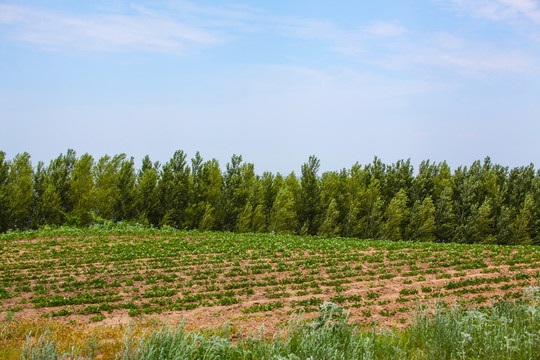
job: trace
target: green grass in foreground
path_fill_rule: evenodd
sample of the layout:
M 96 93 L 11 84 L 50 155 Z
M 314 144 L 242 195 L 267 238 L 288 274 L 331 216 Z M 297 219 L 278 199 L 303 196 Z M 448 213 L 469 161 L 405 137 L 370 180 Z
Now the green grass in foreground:
M 412 325 L 402 330 L 376 330 L 366 331 L 351 323 L 341 307 L 331 303 L 325 303 L 320 308 L 320 315 L 311 322 L 294 317 L 286 331 L 267 340 L 262 332 L 245 336 L 240 335 L 236 341 L 231 341 L 235 332 L 231 326 L 197 332 L 188 332 L 182 327 L 161 326 L 138 337 L 128 328 L 124 335 L 122 349 L 115 357 L 122 360 L 163 359 L 380 359 L 538 359 L 540 352 L 540 293 L 538 288 L 529 288 L 525 293 L 523 299 L 515 302 L 507 301 L 496 302 L 489 306 L 473 309 L 464 304 L 457 304 L 449 309 L 435 305 L 417 310 Z M 88 342 L 84 349 L 71 348 L 68 354 L 61 353 L 53 336 L 47 334 L 36 339 L 28 338 L 21 356 L 21 360 L 60 359 L 63 355 L 70 359 L 91 359 L 99 355 L 100 344 Z

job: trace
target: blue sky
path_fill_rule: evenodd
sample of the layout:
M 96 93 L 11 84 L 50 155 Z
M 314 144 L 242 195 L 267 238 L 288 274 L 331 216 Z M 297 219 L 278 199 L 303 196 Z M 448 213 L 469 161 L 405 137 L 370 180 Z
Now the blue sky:
M 175 150 L 182 149 L 191 157 L 199 150 L 204 158 L 217 158 L 223 167 L 234 153 L 255 164 L 257 173 L 297 171 L 312 153 L 321 160 L 322 170 L 337 170 L 358 163 L 369 163 L 376 154 L 388 164 L 409 157 L 416 166 L 421 160 L 448 161 L 453 168 L 490 155 L 493 161 L 513 167 L 539 162 L 540 151 L 540 0 L 517 0 L 259 1 L 61 1 L 0 1 L 0 147 L 10 158 L 27 150 L 35 161 L 48 161 L 70 148 L 95 155 L 126 153 L 140 161 L 146 153 L 154 160 L 167 161 Z

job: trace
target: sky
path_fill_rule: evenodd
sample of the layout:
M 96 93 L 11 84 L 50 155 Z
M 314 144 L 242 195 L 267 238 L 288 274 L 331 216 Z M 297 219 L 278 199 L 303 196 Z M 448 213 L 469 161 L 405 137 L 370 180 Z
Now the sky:
M 71 147 L 79 155 L 89 153 L 96 157 L 125 153 L 136 158 L 137 166 L 147 153 L 153 161 L 166 162 L 176 150 L 184 150 L 190 159 L 198 150 L 204 159 L 217 158 L 223 168 L 233 154 L 243 155 L 244 161 L 254 163 L 256 172 L 297 173 L 312 153 L 321 161 L 321 171 L 337 170 L 371 162 L 376 155 L 387 164 L 410 158 L 416 169 L 421 160 L 446 161 L 453 168 L 490 156 L 493 162 L 512 167 L 539 163 L 540 151 L 540 0 L 385 0 L 381 1 L 331 0 L 135 1 L 0 0 L 0 149 L 10 158 L 25 151 L 31 154 L 34 166 L 40 161 L 48 162 Z

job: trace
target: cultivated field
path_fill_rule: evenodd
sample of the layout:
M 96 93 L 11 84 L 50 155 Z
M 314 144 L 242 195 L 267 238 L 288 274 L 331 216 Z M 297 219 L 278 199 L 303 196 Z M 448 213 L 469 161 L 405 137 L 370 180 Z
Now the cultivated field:
M 167 230 L 143 230 L 65 229 L 29 233 L 0 235 L 0 319 L 10 313 L 17 320 L 47 318 L 67 324 L 102 325 L 125 324 L 141 318 L 160 318 L 173 324 L 185 319 L 187 329 L 214 326 L 229 321 L 235 327 L 253 330 L 264 324 L 266 334 L 272 334 L 295 313 L 304 313 L 304 317 L 315 316 L 320 305 L 329 301 L 350 310 L 350 321 L 359 324 L 402 327 L 409 323 L 412 309 L 438 300 L 449 305 L 465 299 L 479 306 L 490 305 L 493 299 L 514 299 L 522 296 L 524 287 L 538 286 L 540 273 L 540 248 L 531 246 L 505 247 L 501 246 L 395 242 L 349 239 L 333 239 L 265 234 L 202 233 Z

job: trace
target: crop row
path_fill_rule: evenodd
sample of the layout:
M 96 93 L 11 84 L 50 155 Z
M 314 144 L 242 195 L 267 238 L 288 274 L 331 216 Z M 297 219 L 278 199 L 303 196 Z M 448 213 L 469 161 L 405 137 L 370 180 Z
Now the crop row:
M 93 315 L 94 322 L 117 310 L 133 315 L 190 310 L 203 306 L 208 307 L 242 304 L 240 308 L 245 314 L 262 311 L 290 310 L 302 308 L 307 311 L 328 300 L 358 310 L 358 314 L 376 313 L 382 316 L 396 315 L 404 303 L 462 296 L 474 298 L 477 303 L 484 303 L 491 298 L 516 296 L 518 288 L 537 284 L 540 276 L 540 250 L 533 246 L 517 246 L 513 247 L 445 244 L 430 244 L 347 239 L 248 234 L 174 232 L 100 234 L 89 233 L 82 236 L 30 237 L 0 237 L 0 255 L 4 261 L 0 265 L 0 310 L 18 312 L 23 318 L 28 310 L 37 309 L 43 316 L 68 317 L 73 314 Z M 258 305 L 243 305 L 255 301 Z

